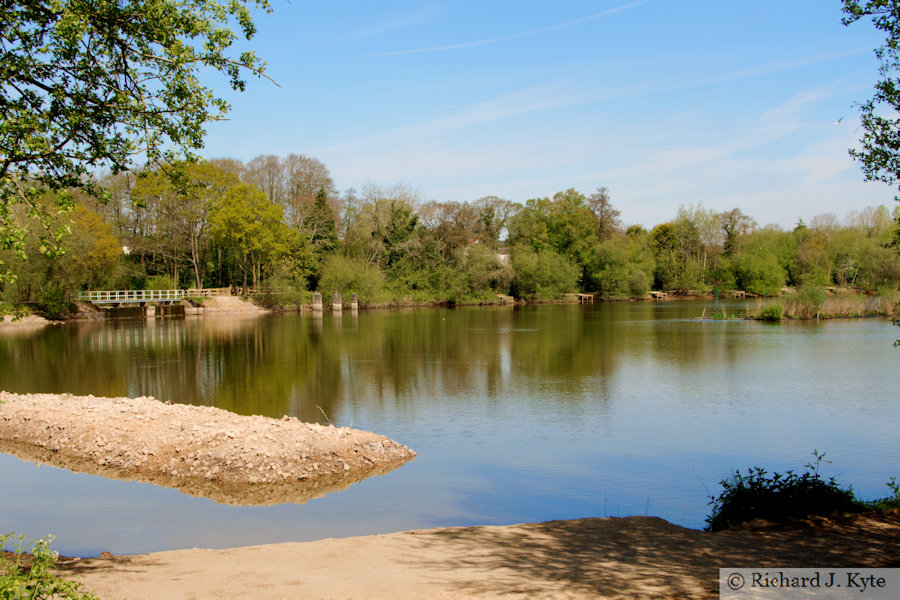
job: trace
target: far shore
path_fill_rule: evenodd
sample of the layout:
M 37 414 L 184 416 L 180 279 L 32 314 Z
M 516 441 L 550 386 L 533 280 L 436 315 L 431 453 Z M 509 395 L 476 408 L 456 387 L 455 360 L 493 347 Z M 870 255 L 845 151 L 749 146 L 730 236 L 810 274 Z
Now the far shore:
M 591 599 L 602 598 L 718 598 L 719 568 L 854 567 L 900 567 L 900 510 L 841 517 L 815 518 L 783 525 L 756 523 L 743 528 L 713 533 L 683 528 L 654 517 L 594 518 L 521 525 L 444 528 L 360 537 L 215 550 L 189 549 L 139 555 L 61 560 L 59 569 L 61 576 L 77 580 L 103 600 L 135 599 L 184 600 L 199 598 L 272 600 L 277 599 L 351 598 L 373 600 L 501 598 Z
M 243 296 L 220 296 L 205 299 L 202 308 L 192 307 L 184 314 L 186 318 L 236 316 L 255 316 L 273 313 L 284 313 L 321 314 L 334 312 L 331 306 L 315 311 L 307 304 L 291 307 L 276 306 L 264 307 Z M 783 318 L 791 320 L 815 320 L 841 318 L 893 317 L 897 309 L 895 305 L 876 312 L 869 310 L 871 302 L 864 298 L 873 295 L 859 292 L 850 296 L 845 289 L 842 293 L 832 293 L 827 296 L 821 311 L 813 310 L 809 315 L 796 313 L 796 309 Z M 533 305 L 577 304 L 581 302 L 577 294 L 567 294 L 564 298 L 549 300 L 512 299 L 488 303 L 449 303 L 445 301 L 417 302 L 395 302 L 360 304 L 359 310 L 369 311 L 388 310 L 406 310 L 455 307 L 503 307 Z M 16 318 L 9 315 L 0 317 L 0 332 L 38 330 L 49 325 L 56 325 L 71 322 L 104 320 L 99 309 L 88 303 L 79 302 L 76 313 L 62 321 L 52 321 L 35 314 Z M 590 300 L 597 303 L 692 301 L 711 301 L 716 298 L 712 293 L 693 291 L 689 293 L 672 294 L 661 300 L 653 296 Z M 769 320 L 757 314 L 747 314 L 742 317 L 735 315 L 723 316 L 711 316 L 708 320 L 736 319 L 743 320 Z M 793 302 L 792 293 L 770 297 L 769 303 Z M 763 300 L 759 297 L 755 297 L 759 305 L 755 310 L 758 314 Z M 349 305 L 343 305 L 341 312 L 351 312 Z M 829 305 L 838 306 L 838 310 L 830 310 Z M 707 311 L 699 319 L 704 320 Z M 722 295 L 723 300 L 731 299 Z M 157 314 L 157 318 L 167 318 Z

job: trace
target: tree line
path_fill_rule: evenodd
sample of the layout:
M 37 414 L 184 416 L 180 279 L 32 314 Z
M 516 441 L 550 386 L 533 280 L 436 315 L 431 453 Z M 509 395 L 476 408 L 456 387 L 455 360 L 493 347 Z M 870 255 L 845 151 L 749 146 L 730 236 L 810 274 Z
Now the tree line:
M 258 290 L 272 305 L 295 306 L 307 301 L 310 291 L 357 293 L 362 303 L 419 302 L 484 303 L 504 294 L 531 300 L 550 300 L 575 291 L 595 293 L 602 299 L 645 297 L 651 289 L 678 292 L 740 289 L 759 295 L 777 295 L 784 286 L 849 286 L 868 291 L 897 288 L 900 278 L 900 206 L 892 214 L 884 205 L 850 213 L 843 221 L 829 212 L 787 231 L 773 225 L 762 227 L 738 208 L 721 213 L 699 206 L 682 206 L 675 217 L 648 230 L 639 225 L 624 226 L 606 187 L 586 195 L 573 188 L 520 204 L 490 196 L 470 202 L 425 202 L 418 192 L 402 184 L 386 187 L 372 184 L 338 193 L 326 165 L 313 157 L 292 154 L 285 157 L 262 155 L 246 163 L 232 159 L 168 163 L 143 172 L 111 174 L 100 182 L 106 193 L 91 195 L 80 189 L 46 193 L 42 201 L 49 209 L 60 204 L 54 194 L 68 193 L 73 210 L 50 223 L 30 219 L 20 210 L 20 224 L 33 229 L 25 238 L 24 254 L 6 250 L 0 258 L 12 268 L 13 278 L 2 283 L 1 296 L 5 302 L 32 302 L 57 307 L 82 289 L 151 289 L 233 287 Z M 58 232 L 58 252 L 48 252 L 43 228 Z
M 301 303 L 309 291 L 357 291 L 364 302 L 413 301 L 484 302 L 504 293 L 531 299 L 554 298 L 567 291 L 585 290 L 606 298 L 641 296 L 650 288 L 673 291 L 740 288 L 760 294 L 778 293 L 782 286 L 852 285 L 867 290 L 896 287 L 898 280 L 897 211 L 874 207 L 845 218 L 823 214 L 788 231 L 758 224 L 738 209 L 720 213 L 697 206 L 682 207 L 675 217 L 650 229 L 623 225 L 604 187 L 587 195 L 572 189 L 520 205 L 492 196 L 469 202 L 424 202 L 417 192 L 402 185 L 336 192 L 327 167 L 307 155 L 259 156 L 246 164 L 232 159 L 198 161 L 193 153 L 203 147 L 204 125 L 226 114 L 227 103 L 197 78 L 202 67 L 225 76 L 233 90 L 245 89 L 244 75 L 265 76 L 265 65 L 251 52 L 235 53 L 232 42 L 255 35 L 250 8 L 268 9 L 267 1 L 210 2 L 201 10 L 186 11 L 169 0 L 108 5 L 101 14 L 75 2 L 11 5 L 0 38 L 9 51 L 5 61 L 18 65 L 0 74 L 4 115 L 0 122 L 0 300 L 60 305 L 77 289 L 235 286 L 268 290 L 270 300 L 285 305 Z M 897 184 L 899 127 L 876 108 L 900 106 L 897 10 L 884 1 L 843 0 L 844 24 L 868 18 L 887 38 L 875 52 L 882 65 L 873 98 L 861 106 L 862 148 L 851 152 L 868 179 Z M 103 166 L 114 173 L 98 184 L 92 174 Z M 147 169 L 135 173 L 137 156 L 146 158 Z

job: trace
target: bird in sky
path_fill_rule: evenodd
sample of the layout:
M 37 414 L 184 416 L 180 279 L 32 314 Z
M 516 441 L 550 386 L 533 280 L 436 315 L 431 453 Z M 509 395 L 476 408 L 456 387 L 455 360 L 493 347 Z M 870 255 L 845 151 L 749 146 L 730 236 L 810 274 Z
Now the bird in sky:
M 836 120 L 833 124 L 836 125 L 840 125 L 844 117 L 840 117 L 840 118 Z

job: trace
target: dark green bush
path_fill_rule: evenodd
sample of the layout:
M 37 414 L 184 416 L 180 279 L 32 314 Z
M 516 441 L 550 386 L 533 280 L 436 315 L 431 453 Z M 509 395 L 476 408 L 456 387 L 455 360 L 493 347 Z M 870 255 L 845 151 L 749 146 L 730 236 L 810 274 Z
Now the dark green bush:
M 783 308 L 781 304 L 773 303 L 765 306 L 759 313 L 759 319 L 765 321 L 780 321 L 783 316 Z
M 68 299 L 66 291 L 60 285 L 51 283 L 49 284 L 40 292 L 36 306 L 39 313 L 46 318 L 52 320 L 60 320 L 73 312 L 74 305 Z
M 851 488 L 842 488 L 833 478 L 823 479 L 818 472 L 818 463 L 824 455 L 817 455 L 817 466 L 807 465 L 807 471 L 799 475 L 789 470 L 785 474 L 775 473 L 769 474 L 762 468 L 754 467 L 747 470 L 746 474 L 735 471 L 731 478 L 719 482 L 724 491 L 717 497 L 710 497 L 711 513 L 706 519 L 708 531 L 717 531 L 757 519 L 778 522 L 782 522 L 814 515 L 828 516 L 834 514 L 859 512 L 869 509 L 868 505 L 856 499 Z

